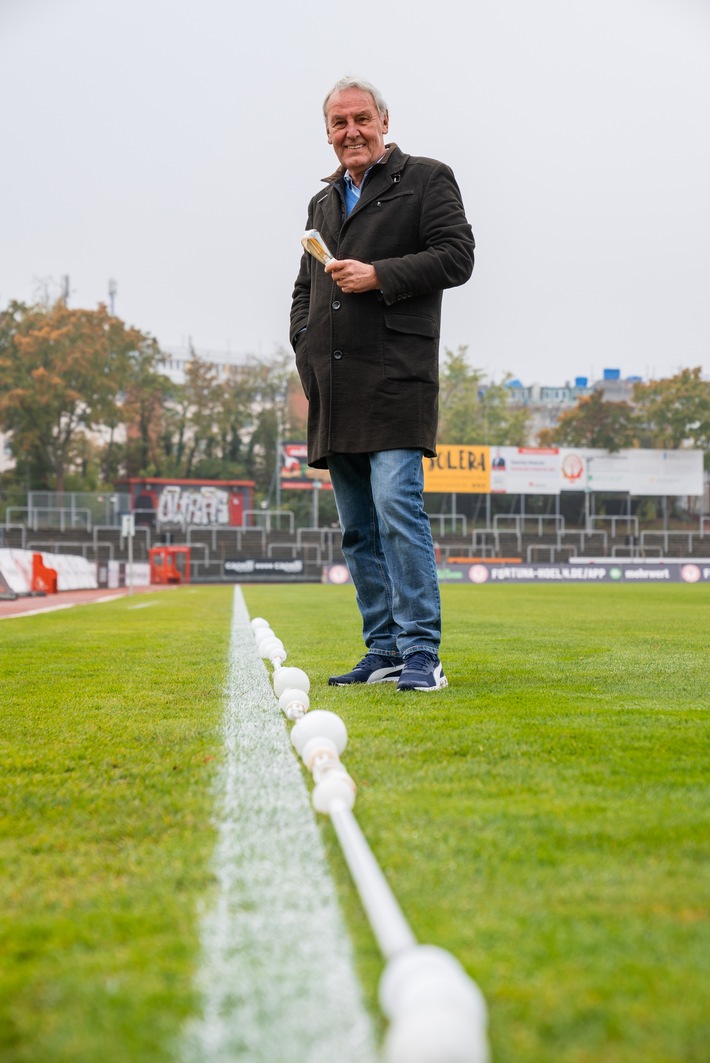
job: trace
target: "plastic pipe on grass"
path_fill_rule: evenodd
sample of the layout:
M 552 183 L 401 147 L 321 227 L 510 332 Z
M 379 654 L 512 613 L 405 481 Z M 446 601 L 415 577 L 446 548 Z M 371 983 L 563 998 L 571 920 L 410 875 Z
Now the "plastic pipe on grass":
M 379 986 L 381 1008 L 389 1021 L 383 1052 L 386 1063 L 489 1063 L 486 1004 L 481 992 L 453 955 L 434 946 L 419 945 L 353 813 L 356 786 L 339 759 L 347 744 L 347 729 L 339 715 L 319 709 L 306 715 L 309 685 L 308 677 L 298 669 L 276 667 L 273 684 L 281 707 L 291 719 L 292 708 L 300 715 L 291 732 L 291 742 L 315 781 L 311 800 L 316 811 L 329 815 L 347 864 L 386 965 Z M 297 694 L 306 704 L 297 704 Z
M 416 946 L 416 940 L 395 898 L 387 881 L 372 852 L 352 811 L 338 798 L 331 802 L 328 812 L 353 879 L 382 954 L 388 960 L 400 951 Z
M 291 733 L 292 743 L 316 781 L 312 797 L 315 810 L 329 815 L 354 882 L 386 965 L 380 984 L 380 1003 L 389 1023 L 384 1048 L 385 1063 L 489 1063 L 486 1003 L 477 985 L 450 953 L 433 946 L 419 945 L 353 813 L 356 786 L 338 760 L 347 743 L 347 731 L 342 720 L 334 713 L 318 710 L 297 722 Z

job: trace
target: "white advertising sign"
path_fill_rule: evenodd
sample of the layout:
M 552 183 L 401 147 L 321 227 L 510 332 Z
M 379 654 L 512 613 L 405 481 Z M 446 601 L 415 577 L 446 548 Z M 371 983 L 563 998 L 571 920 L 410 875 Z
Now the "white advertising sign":
M 694 496 L 703 494 L 703 456 L 701 451 L 635 449 L 611 453 L 590 450 L 586 452 L 587 488 L 593 492 L 614 491 L 624 492 L 636 496 Z
M 556 495 L 563 491 L 619 492 L 644 496 L 694 496 L 703 494 L 703 453 L 697 450 L 628 449 L 614 453 L 592 448 L 538 448 L 490 447 L 490 489 L 492 493 Z
M 555 448 L 490 447 L 490 493 L 521 494 L 535 494 L 554 495 L 560 492 L 560 463 L 559 450 Z

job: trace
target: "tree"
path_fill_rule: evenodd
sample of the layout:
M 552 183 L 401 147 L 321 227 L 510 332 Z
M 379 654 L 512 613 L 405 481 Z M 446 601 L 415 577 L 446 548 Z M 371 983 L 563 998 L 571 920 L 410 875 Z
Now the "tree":
M 460 346 L 456 352 L 446 349 L 440 384 L 440 413 L 438 438 L 443 443 L 478 443 L 494 445 L 524 445 L 527 433 L 528 413 L 523 409 L 511 409 L 510 394 L 506 384 L 510 377 L 506 377 L 502 383 L 486 382 L 484 374 L 468 364 L 466 346 Z
M 118 397 L 122 383 L 128 377 L 132 352 L 148 339 L 137 330 L 128 328 L 102 305 L 96 310 L 70 309 L 60 300 L 48 307 L 30 306 L 14 302 L 0 316 L 0 426 L 11 434 L 11 450 L 19 465 L 26 468 L 35 486 L 63 490 L 67 471 L 85 458 L 84 441 L 88 433 L 105 424 L 115 424 L 119 419 Z
M 159 475 L 163 460 L 163 440 L 165 411 L 174 393 L 174 385 L 161 371 L 165 359 L 155 339 L 143 333 L 137 333 L 119 387 L 115 420 L 108 425 L 111 434 L 104 452 L 102 470 L 105 482 L 110 483 L 120 474 L 132 477 L 143 475 Z M 114 445 L 114 430 L 120 425 L 124 426 L 125 442 L 121 445 Z
M 252 428 L 247 449 L 247 474 L 256 481 L 259 488 L 267 491 L 275 473 L 278 442 L 290 432 L 288 395 L 294 375 L 292 358 L 285 351 L 279 351 L 275 359 L 268 363 L 254 361 L 250 367 L 252 423 Z
M 589 396 L 581 398 L 573 409 L 565 411 L 553 429 L 544 429 L 538 436 L 538 443 L 542 446 L 556 445 L 600 448 L 613 452 L 638 446 L 638 423 L 632 405 L 626 402 L 604 401 L 603 392 L 600 388 Z
M 191 357 L 186 367 L 184 382 L 173 387 L 170 401 L 165 408 L 162 439 L 164 458 L 164 472 L 168 475 L 188 478 L 194 475 L 196 466 L 203 458 L 211 459 L 215 451 L 215 423 L 223 389 L 219 382 L 216 368 L 211 364 L 200 359 L 195 351 L 191 349 Z
M 641 427 L 642 445 L 654 448 L 676 449 L 688 445 L 705 451 L 710 450 L 710 381 L 702 380 L 700 366 L 693 369 L 683 369 L 670 379 L 635 384 L 634 398 Z

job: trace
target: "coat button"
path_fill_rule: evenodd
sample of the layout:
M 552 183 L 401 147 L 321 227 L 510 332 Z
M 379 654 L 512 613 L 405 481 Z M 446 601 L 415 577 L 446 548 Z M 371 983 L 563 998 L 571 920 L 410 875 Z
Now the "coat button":
M 336 360 L 340 360 L 343 356 L 343 352 L 340 350 L 335 350 L 333 353 L 333 358 Z
M 335 310 L 339 310 L 341 306 L 341 302 L 338 300 L 334 300 L 332 303 L 332 309 Z

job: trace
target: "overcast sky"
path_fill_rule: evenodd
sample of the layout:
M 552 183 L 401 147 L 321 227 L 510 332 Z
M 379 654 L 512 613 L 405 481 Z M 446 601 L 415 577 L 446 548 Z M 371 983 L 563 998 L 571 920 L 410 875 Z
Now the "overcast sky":
M 343 74 L 361 75 L 378 84 L 390 107 L 390 135 L 405 152 L 442 158 L 454 168 L 477 242 L 477 264 L 470 283 L 445 295 L 441 348 L 467 345 L 471 362 L 497 381 L 507 372 L 527 383 L 560 384 L 617 367 L 624 376 L 661 377 L 698 364 L 710 376 L 710 2 L 703 0 L 381 0 L 380 4 L 328 5 L 314 0 L 245 4 L 235 0 L 0 0 L 0 308 L 14 298 L 31 302 L 43 288 L 58 292 L 63 275 L 70 276 L 70 306 L 93 307 L 108 300 L 109 278 L 117 282 L 115 311 L 124 321 L 156 336 L 162 345 L 268 355 L 288 343 L 288 315 L 308 201 L 337 163 L 325 137 L 320 105 L 327 89 Z

